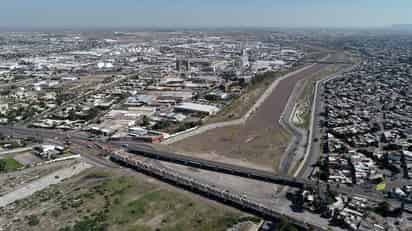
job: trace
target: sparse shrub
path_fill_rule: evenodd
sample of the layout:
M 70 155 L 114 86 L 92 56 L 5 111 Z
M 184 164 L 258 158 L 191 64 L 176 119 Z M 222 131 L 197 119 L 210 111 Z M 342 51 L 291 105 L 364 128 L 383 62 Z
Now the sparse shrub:
M 39 224 L 40 222 L 37 216 L 33 214 L 34 215 L 31 215 L 27 217 L 29 227 L 30 226 L 35 226 Z
M 61 215 L 61 211 L 57 209 L 55 211 L 54 209 L 51 213 L 51 216 L 55 218 L 57 218 Z

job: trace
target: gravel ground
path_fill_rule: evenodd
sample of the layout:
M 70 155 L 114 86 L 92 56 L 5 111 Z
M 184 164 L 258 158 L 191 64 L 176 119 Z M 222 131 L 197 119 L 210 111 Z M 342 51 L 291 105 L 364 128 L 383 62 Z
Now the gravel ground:
M 27 183 L 38 179 L 62 168 L 72 165 L 73 161 L 66 161 L 64 162 L 59 162 L 51 164 L 38 166 L 25 169 L 18 171 L 0 174 L 0 196 L 4 195 L 18 188 Z
M 69 178 L 80 173 L 84 170 L 91 167 L 88 163 L 81 162 L 72 166 L 64 168 L 43 177 L 39 179 L 26 184 L 16 190 L 4 195 L 4 196 L 0 197 L 0 207 L 3 207 L 14 202 L 18 200 L 23 199 L 31 195 L 36 192 L 46 188 L 51 185 L 60 183 L 63 179 Z

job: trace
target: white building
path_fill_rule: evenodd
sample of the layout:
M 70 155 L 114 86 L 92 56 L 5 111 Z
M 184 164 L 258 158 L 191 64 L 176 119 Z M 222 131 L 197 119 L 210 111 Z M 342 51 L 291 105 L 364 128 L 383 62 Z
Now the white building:
M 176 111 L 189 112 L 197 112 L 204 113 L 210 115 L 215 115 L 218 111 L 219 113 L 219 108 L 218 108 L 214 106 L 201 104 L 193 103 L 185 102 L 187 103 L 182 103 L 176 106 L 175 109 Z

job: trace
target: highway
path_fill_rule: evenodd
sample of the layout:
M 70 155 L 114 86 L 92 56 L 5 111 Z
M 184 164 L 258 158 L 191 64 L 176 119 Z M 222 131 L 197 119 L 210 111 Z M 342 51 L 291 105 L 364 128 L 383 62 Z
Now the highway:
M 316 136 L 312 135 L 312 126 L 309 125 L 311 129 L 304 129 L 296 126 L 292 120 L 296 106 L 297 97 L 301 95 L 304 89 L 304 80 L 302 79 L 297 82 L 291 94 L 279 120 L 279 123 L 286 129 L 293 133 L 292 139 L 280 162 L 278 171 L 282 174 L 288 174 L 289 170 L 292 169 L 297 168 L 293 174 L 294 177 L 299 176 L 301 172 L 307 172 L 306 169 L 312 169 L 311 166 L 316 163 L 318 159 L 312 151 L 310 160 L 317 159 L 314 161 L 307 161 L 308 153 L 308 149 L 312 149 L 312 141 Z M 319 84 L 324 81 L 333 78 L 341 73 L 349 70 L 353 68 L 353 66 L 344 69 L 340 68 L 337 73 L 320 80 L 316 81 L 313 97 L 313 101 L 318 101 L 317 99 Z M 328 64 L 352 64 L 352 62 L 335 60 L 335 62 L 333 57 L 329 59 L 313 60 L 305 60 L 309 63 Z M 315 123 L 312 120 L 318 113 L 319 108 L 312 104 L 311 115 L 311 123 Z M 306 173 L 305 179 L 308 175 Z M 318 118 L 316 118 L 318 123 Z
M 22 80 L 17 82 L 8 83 L 4 84 L 0 84 L 0 88 L 6 88 L 14 86 L 25 86 L 33 82 L 33 80 L 31 79 L 24 79 L 26 80 Z
M 161 151 L 154 149 L 150 149 L 145 145 L 139 143 L 135 143 L 128 140 L 123 143 L 127 145 L 130 152 L 154 159 L 172 162 L 197 168 L 201 168 L 213 171 L 254 179 L 260 181 L 268 182 L 300 188 L 327 188 L 325 183 L 311 181 L 304 178 L 278 175 L 270 172 L 223 163 L 199 159 L 184 155 Z M 12 134 L 15 136 L 31 136 L 45 139 L 56 138 L 62 141 L 67 140 L 80 146 L 86 146 L 86 144 L 95 144 L 96 148 L 100 147 L 102 153 L 109 151 L 110 147 L 121 147 L 121 141 L 116 141 L 116 143 L 110 143 L 98 141 L 86 142 L 88 136 L 72 134 L 68 138 L 66 133 L 52 130 L 26 128 L 8 127 L 0 127 L 0 133 L 7 134 Z M 378 193 L 358 186 L 353 186 L 349 187 L 344 185 L 329 184 L 329 189 L 336 192 L 346 194 L 350 196 L 360 196 L 370 200 L 378 202 L 385 201 L 391 202 L 395 206 L 399 205 L 399 201 L 389 200 L 384 196 L 385 192 Z M 96 163 L 108 167 L 115 167 L 105 160 L 96 156 L 85 153 L 78 153 Z M 84 150 L 90 149 L 86 147 Z
M 347 61 L 343 61 L 337 60 L 333 61 L 317 60 L 302 60 L 299 62 L 303 63 L 307 63 L 324 64 L 354 64 L 354 63 Z
M 19 148 L 11 150 L 1 151 L 0 152 L 0 156 L 5 155 L 9 155 L 16 154 L 32 150 L 32 147 L 25 147 L 23 148 Z
M 101 145 L 95 145 L 98 143 L 88 141 L 88 136 L 84 134 L 76 133 L 69 133 L 57 130 L 39 129 L 21 127 L 5 126 L 0 126 L 0 133 L 4 135 L 10 135 L 16 137 L 31 137 L 41 139 L 47 142 L 56 144 L 63 145 L 65 141 L 69 141 L 72 145 L 71 151 L 75 154 L 80 154 L 85 161 L 96 166 L 108 168 L 117 168 L 117 165 L 109 161 L 94 154 L 90 154 L 91 152 L 96 153 L 102 153 L 107 151 L 103 150 Z M 87 147 L 90 146 L 91 148 Z
M 293 177 L 277 175 L 271 172 L 238 166 L 215 161 L 211 161 L 173 153 L 151 149 L 144 148 L 137 145 L 133 145 L 128 147 L 128 152 L 150 158 L 158 160 L 171 162 L 197 168 L 229 174 L 253 179 L 266 182 L 300 188 L 311 185 L 311 182 L 306 182 L 305 180 L 293 178 Z
M 310 126 L 307 145 L 305 154 L 304 159 L 301 164 L 296 171 L 294 176 L 298 176 L 304 178 L 308 178 L 311 174 L 312 170 L 312 166 L 320 159 L 320 155 L 322 152 L 320 148 L 321 137 L 320 118 L 320 114 L 323 106 L 320 97 L 322 93 L 323 89 L 323 84 L 328 81 L 334 79 L 341 77 L 343 73 L 349 71 L 356 66 L 352 66 L 324 79 L 320 80 L 316 82 L 314 96 L 312 104 Z M 314 144 L 315 137 L 320 140 Z
M 308 180 L 304 178 L 279 175 L 266 171 L 218 162 L 200 159 L 174 153 L 161 151 L 153 149 L 149 149 L 135 145 L 131 148 L 130 144 L 128 150 L 131 153 L 158 160 L 171 162 L 197 168 L 224 173 L 266 182 L 298 188 L 307 189 L 319 189 L 326 190 L 327 187 L 331 191 L 348 195 L 349 196 L 359 196 L 369 200 L 379 202 L 386 201 L 392 203 L 395 207 L 400 205 L 399 201 L 391 200 L 385 197 L 385 192 L 378 192 L 363 188 L 359 186 L 350 186 L 335 184 L 328 184 L 321 182 Z
M 112 154 L 110 159 L 120 164 L 172 184 L 177 186 L 204 196 L 210 199 L 216 200 L 230 206 L 235 207 L 268 220 L 276 220 L 280 218 L 286 218 L 290 222 L 308 230 L 327 230 L 326 227 L 311 224 L 301 219 L 297 219 L 293 217 L 288 213 L 278 209 L 271 206 L 267 206 L 251 199 L 241 194 L 218 188 L 216 186 L 201 182 L 189 176 L 183 175 L 169 169 L 165 168 L 139 160 L 127 154 Z
M 91 153 L 99 150 L 104 151 L 105 146 L 113 146 L 120 147 L 126 144 L 130 147 L 136 147 L 142 150 L 155 152 L 155 150 L 144 144 L 135 143 L 128 139 L 121 141 L 116 141 L 112 143 L 105 143 L 98 141 L 87 141 L 87 136 L 80 134 L 72 134 L 68 137 L 66 133 L 60 131 L 52 130 L 12 127 L 0 127 L 0 133 L 7 135 L 11 135 L 25 137 L 37 137 L 45 140 L 49 139 L 63 142 L 68 140 L 77 146 L 83 146 L 82 150 L 89 150 L 90 152 L 80 152 L 81 156 L 89 163 L 106 168 L 119 167 L 118 163 L 126 167 L 128 167 L 158 179 L 212 199 L 250 213 L 268 220 L 277 219 L 281 217 L 286 217 L 291 222 L 301 227 L 312 228 L 317 228 L 314 230 L 327 230 L 325 228 L 307 221 L 285 209 L 263 204 L 250 198 L 246 198 L 242 192 L 229 191 L 200 180 L 197 180 L 183 173 L 179 173 L 169 168 L 165 167 L 158 161 L 149 162 L 132 159 L 127 161 L 116 158 L 116 152 L 111 153 L 111 159 L 116 162 L 109 161 L 104 158 L 91 154 Z M 225 168 L 234 170 L 236 166 L 230 166 L 226 165 Z M 216 164 L 215 162 L 209 162 L 209 165 Z M 238 174 L 242 174 L 242 171 L 238 172 Z M 92 149 L 86 147 L 89 145 Z M 137 155 L 129 154 L 135 157 Z
M 260 204 L 242 197 L 233 192 L 228 192 L 223 189 L 214 187 L 203 187 L 205 183 L 195 179 L 186 174 L 178 173 L 172 169 L 162 168 L 160 176 L 158 167 L 163 165 L 152 165 L 157 168 L 143 168 L 141 164 L 135 165 L 137 160 L 135 158 L 139 155 L 156 160 L 168 161 L 179 164 L 242 177 L 249 178 L 259 181 L 285 185 L 298 188 L 304 188 L 321 189 L 324 194 L 327 187 L 326 184 L 307 180 L 303 178 L 278 175 L 270 172 L 223 163 L 199 159 L 188 156 L 159 151 L 149 147 L 145 144 L 141 144 L 127 139 L 123 141 L 119 140 L 114 142 L 94 141 L 88 141 L 86 134 L 70 133 L 70 137 L 64 132 L 52 130 L 12 127 L 0 127 L 0 132 L 6 135 L 10 135 L 28 137 L 35 137 L 45 139 L 50 139 L 63 142 L 67 140 L 76 146 L 74 149 L 76 153 L 80 154 L 87 162 L 97 166 L 108 168 L 118 168 L 119 165 L 95 154 L 101 152 L 110 153 L 111 158 L 115 160 L 117 153 L 114 149 L 119 149 L 127 145 L 133 159 L 128 162 L 124 159 L 120 161 L 123 165 L 139 171 L 148 175 L 159 178 L 159 179 L 219 201 L 223 203 L 251 213 L 266 219 L 270 219 L 282 217 L 287 217 L 289 221 L 303 227 L 315 227 L 315 230 L 328 230 L 319 225 L 319 221 L 312 221 L 302 218 L 302 215 L 297 214 L 290 210 L 286 204 L 277 206 Z M 390 200 L 385 198 L 383 194 L 365 190 L 359 187 L 349 187 L 342 185 L 329 185 L 329 190 L 348 195 L 349 197 L 358 196 L 377 202 L 386 201 L 390 203 L 394 206 L 400 206 L 399 201 Z M 147 161 L 143 162 L 147 167 Z M 118 158 L 116 162 L 120 162 Z

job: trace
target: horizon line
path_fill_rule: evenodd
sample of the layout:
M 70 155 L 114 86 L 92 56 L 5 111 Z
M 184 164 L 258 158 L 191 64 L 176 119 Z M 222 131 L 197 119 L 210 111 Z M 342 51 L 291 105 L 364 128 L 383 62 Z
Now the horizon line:
M 297 30 L 301 29 L 306 30 L 310 29 L 314 30 L 323 30 L 328 29 L 343 30 L 347 29 L 354 30 L 383 29 L 404 29 L 400 27 L 411 27 L 412 29 L 412 24 L 391 24 L 393 25 L 369 26 L 266 26 L 242 25 L 236 26 L 232 25 L 222 26 L 184 26 L 186 25 L 178 26 L 156 26 L 158 25 L 150 26 L 111 26 L 95 25 L 91 26 L 87 25 L 81 26 L 0 26 L 0 32 L 27 32 L 72 31 L 108 31 L 116 32 L 116 30 L 120 32 L 128 31 L 154 31 L 152 32 L 167 30 L 177 31 L 188 30 L 223 30 L 228 29 L 232 30 L 241 29 L 274 30 L 272 29 L 281 30 Z

